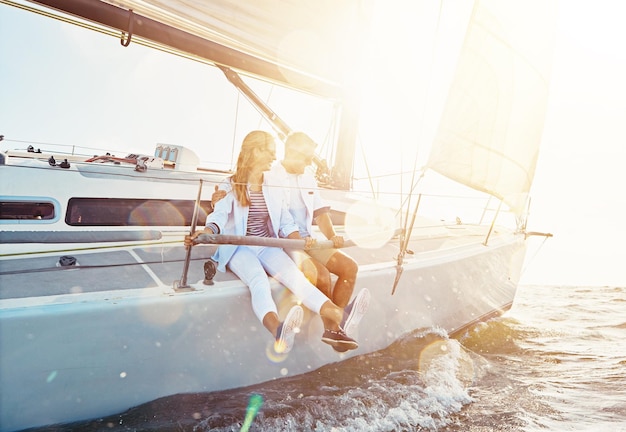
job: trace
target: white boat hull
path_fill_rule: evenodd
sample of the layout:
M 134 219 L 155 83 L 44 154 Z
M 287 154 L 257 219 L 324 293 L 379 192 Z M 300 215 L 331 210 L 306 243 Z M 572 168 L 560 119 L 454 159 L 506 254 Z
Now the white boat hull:
M 490 246 L 483 246 L 479 241 L 459 247 L 445 248 L 408 255 L 394 296 L 391 291 L 396 273 L 392 252 L 397 246 L 390 244 L 378 251 L 352 248 L 347 251 L 357 258 L 389 255 L 387 262 L 361 263 L 357 287 L 368 287 L 372 295 L 371 305 L 355 336 L 360 345 L 358 350 L 339 355 L 321 341 L 322 328 L 319 318 L 308 313 L 293 350 L 285 359 L 275 358 L 271 353 L 272 339 L 253 314 L 247 289 L 230 274 L 218 275 L 214 285 L 203 285 L 202 262 L 192 261 L 189 279 L 196 291 L 174 292 L 172 282 L 179 278 L 180 262 L 169 263 L 170 258 L 181 259 L 184 248 L 128 249 L 132 255 L 154 264 L 119 267 L 64 270 L 47 274 L 64 286 L 71 293 L 31 297 L 18 295 L 0 300 L 0 337 L 2 341 L 0 379 L 3 384 L 1 407 L 2 430 L 6 431 L 110 415 L 163 396 L 192 392 L 207 392 L 238 387 L 310 371 L 330 362 L 382 349 L 409 332 L 436 326 L 450 332 L 458 331 L 470 324 L 503 312 L 511 306 L 525 250 L 523 236 L 505 235 L 494 238 Z M 2 285 L 17 290 L 26 289 L 29 279 L 37 278 L 42 285 L 48 282 L 38 274 L 6 274 L 13 262 L 4 260 L 2 264 Z M 274 293 L 281 314 L 285 314 L 294 298 L 275 282 Z M 116 289 L 87 291 L 102 278 L 110 289 L 112 280 L 126 281 Z M 95 258 L 88 253 L 75 255 L 80 263 Z M 209 247 L 196 247 L 196 254 L 208 256 Z M 38 259 L 57 259 L 52 255 Z

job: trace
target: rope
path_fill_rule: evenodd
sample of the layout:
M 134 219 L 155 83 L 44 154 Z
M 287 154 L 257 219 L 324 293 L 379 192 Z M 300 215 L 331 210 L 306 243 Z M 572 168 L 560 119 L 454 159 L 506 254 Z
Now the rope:
M 544 236 L 544 239 L 538 247 L 534 254 L 527 258 L 525 262 L 525 265 L 522 270 L 521 272 L 522 276 L 527 270 L 530 265 L 534 260 L 549 238 L 553 236 L 549 236 L 545 235 L 547 236 Z
M 91 265 L 84 265 L 61 267 L 47 267 L 28 269 L 13 270 L 0 272 L 0 276 L 19 274 L 25 274 L 46 272 L 53 271 L 76 270 L 101 269 L 104 268 L 115 268 L 129 266 L 135 266 L 156 264 L 175 263 L 179 263 L 183 261 L 183 259 L 174 259 L 170 260 L 149 261 L 137 262 L 133 262 L 113 264 Z M 191 261 L 205 261 L 209 258 L 192 258 Z
M 100 246 L 80 248 L 64 249 L 58 249 L 42 250 L 27 252 L 0 254 L 1 258 L 10 257 L 14 257 L 45 254 L 60 253 L 71 253 L 79 251 L 96 251 L 110 249 L 119 249 L 120 245 L 109 245 L 107 246 Z M 124 247 L 128 247 L 133 248 L 133 247 L 154 246 L 173 244 L 181 245 L 181 240 L 172 240 L 168 241 L 158 242 L 125 244 Z

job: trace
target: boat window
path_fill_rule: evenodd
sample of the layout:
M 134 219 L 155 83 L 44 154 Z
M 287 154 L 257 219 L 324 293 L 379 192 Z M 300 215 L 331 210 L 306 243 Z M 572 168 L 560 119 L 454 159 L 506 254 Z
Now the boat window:
M 2 201 L 0 204 L 0 220 L 13 220 L 17 219 L 22 220 L 51 220 L 55 218 L 55 210 L 53 202 L 29 201 Z
M 109 198 L 70 198 L 65 220 L 68 225 L 77 226 L 190 226 L 195 205 L 194 200 L 127 199 Z M 199 226 L 203 226 L 207 216 L 211 211 L 210 201 L 201 201 L 197 224 Z

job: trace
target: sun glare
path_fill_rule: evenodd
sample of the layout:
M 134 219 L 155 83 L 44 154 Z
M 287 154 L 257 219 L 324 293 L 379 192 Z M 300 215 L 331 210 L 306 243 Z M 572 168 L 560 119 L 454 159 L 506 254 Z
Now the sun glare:
M 351 206 L 346 214 L 345 223 L 345 229 L 348 237 L 361 247 L 374 249 L 381 247 L 389 241 L 393 236 L 398 225 L 393 211 L 373 200 L 364 200 L 356 202 Z
M 398 172 L 402 169 L 412 169 L 414 165 L 422 166 L 426 161 L 430 144 L 433 139 L 455 65 L 456 54 L 460 48 L 471 6 L 457 1 L 453 5 L 434 2 L 408 2 L 393 3 L 378 1 L 373 14 L 369 36 L 364 54 L 362 70 L 361 119 L 359 137 L 365 154 L 375 154 L 377 159 L 368 161 L 368 168 L 376 174 Z

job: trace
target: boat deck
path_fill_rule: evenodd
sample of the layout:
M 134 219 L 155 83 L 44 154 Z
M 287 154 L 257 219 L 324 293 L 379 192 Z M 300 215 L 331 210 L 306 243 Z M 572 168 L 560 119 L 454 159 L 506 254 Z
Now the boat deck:
M 142 244 L 117 249 L 106 246 L 71 250 L 63 247 L 46 252 L 6 256 L 0 262 L 0 300 L 36 298 L 73 294 L 106 293 L 136 290 L 164 289 L 171 288 L 181 279 L 186 250 L 182 245 L 163 244 L 146 246 Z M 484 240 L 485 227 L 459 225 L 440 229 L 434 234 L 414 235 L 404 261 L 412 261 L 436 257 L 442 251 L 466 245 L 471 245 Z M 395 263 L 400 249 L 398 239 L 393 239 L 381 247 L 373 249 L 355 246 L 343 249 L 346 253 L 356 259 L 361 268 L 389 267 L 390 263 Z M 188 284 L 200 283 L 204 278 L 203 266 L 216 249 L 215 245 L 200 245 L 193 248 L 187 278 Z M 237 280 L 235 275 L 228 271 L 224 273 L 218 272 L 214 278 L 215 284 Z M 60 261 L 76 259 L 75 265 L 61 266 Z M 11 307 L 9 303 L 1 302 L 0 309 Z

